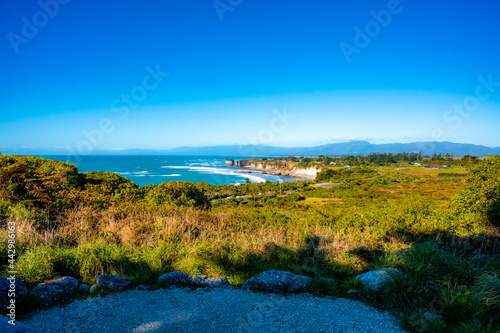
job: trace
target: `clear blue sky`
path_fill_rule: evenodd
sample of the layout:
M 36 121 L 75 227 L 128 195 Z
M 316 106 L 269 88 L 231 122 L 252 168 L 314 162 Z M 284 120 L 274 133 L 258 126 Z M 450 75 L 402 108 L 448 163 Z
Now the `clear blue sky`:
M 201 0 L 87 1 L 77 0 L 4 0 L 0 5 L 1 40 L 0 45 L 0 151 L 11 151 L 18 147 L 76 149 L 170 148 L 180 146 L 258 143 L 279 146 L 310 145 L 354 139 L 366 139 L 374 143 L 438 140 L 500 146 L 500 42 L 500 3 L 494 0 L 458 1 L 405 0 L 377 1 L 345 0 L 339 1 Z M 276 111 L 289 114 L 285 120 L 277 118 Z

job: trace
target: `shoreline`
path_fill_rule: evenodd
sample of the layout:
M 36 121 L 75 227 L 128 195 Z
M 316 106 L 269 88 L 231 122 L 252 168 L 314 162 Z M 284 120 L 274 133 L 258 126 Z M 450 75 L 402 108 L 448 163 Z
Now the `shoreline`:
M 276 171 L 258 168 L 251 167 L 247 166 L 242 166 L 244 167 L 234 167 L 238 170 L 242 170 L 252 172 L 250 171 L 255 171 L 261 174 L 265 174 L 275 176 L 281 176 L 290 178 L 296 180 L 312 181 L 315 180 L 316 176 L 305 175 L 301 174 L 296 174 L 292 172 L 288 172 Z M 243 173 L 245 172 L 240 172 Z

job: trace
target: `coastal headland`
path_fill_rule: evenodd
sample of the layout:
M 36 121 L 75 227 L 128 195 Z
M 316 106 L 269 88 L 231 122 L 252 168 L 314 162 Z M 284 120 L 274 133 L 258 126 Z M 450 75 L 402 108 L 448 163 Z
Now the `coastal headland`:
M 239 169 L 257 171 L 261 173 L 279 176 L 283 176 L 300 179 L 301 180 L 314 180 L 316 176 L 321 170 L 321 168 L 316 166 L 310 167 L 300 167 L 299 163 L 288 161 L 276 161 L 274 160 L 270 161 L 263 159 L 245 159 L 234 161 L 234 165 Z

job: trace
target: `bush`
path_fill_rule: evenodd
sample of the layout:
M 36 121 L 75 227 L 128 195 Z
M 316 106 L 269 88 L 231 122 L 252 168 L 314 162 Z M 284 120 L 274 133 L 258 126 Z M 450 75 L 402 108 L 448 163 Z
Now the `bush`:
M 452 205 L 458 215 L 464 215 L 468 213 L 479 214 L 486 218 L 494 226 L 500 226 L 500 156 L 494 156 L 480 162 L 471 168 L 467 180 L 467 187 L 457 196 Z
M 97 208 L 104 208 L 108 207 L 112 204 L 116 204 L 127 201 L 135 201 L 143 198 L 143 190 L 133 182 L 124 177 L 112 172 L 90 172 L 83 174 L 84 182 L 84 188 L 78 195 L 78 202 L 85 204 L 89 204 Z
M 63 206 L 63 199 L 67 197 L 67 192 L 78 185 L 82 181 L 75 165 L 57 161 L 31 156 L 24 156 L 4 155 L 0 157 L 0 195 L 3 199 L 12 203 L 24 203 L 22 204 L 38 207 L 43 207 L 50 206 L 59 208 Z
M 154 185 L 149 185 L 144 188 L 147 190 L 146 200 L 150 203 L 156 205 L 161 205 L 165 203 L 180 206 L 209 207 L 210 203 L 204 194 L 194 185 L 190 182 L 174 181 L 176 182 L 167 182 L 163 183 L 158 186 Z

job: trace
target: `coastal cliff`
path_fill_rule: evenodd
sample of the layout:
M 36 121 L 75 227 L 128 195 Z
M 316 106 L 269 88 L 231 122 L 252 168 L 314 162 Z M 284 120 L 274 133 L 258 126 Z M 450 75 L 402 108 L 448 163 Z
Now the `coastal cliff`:
M 235 161 L 235 166 L 239 168 L 258 171 L 269 174 L 278 175 L 301 178 L 303 179 L 314 180 L 316 177 L 317 173 L 321 171 L 321 168 L 316 166 L 305 168 L 300 167 L 297 162 L 283 162 L 260 160 L 255 160 L 241 160 Z

